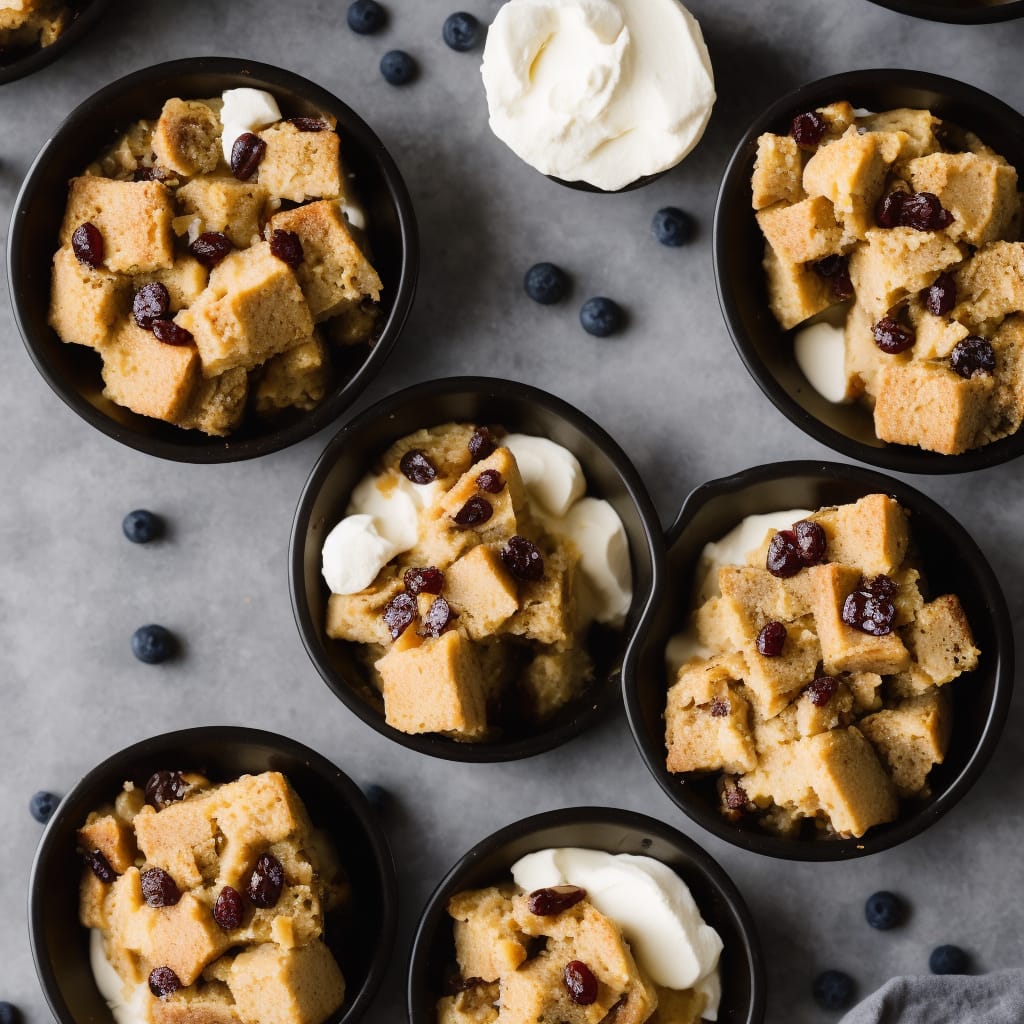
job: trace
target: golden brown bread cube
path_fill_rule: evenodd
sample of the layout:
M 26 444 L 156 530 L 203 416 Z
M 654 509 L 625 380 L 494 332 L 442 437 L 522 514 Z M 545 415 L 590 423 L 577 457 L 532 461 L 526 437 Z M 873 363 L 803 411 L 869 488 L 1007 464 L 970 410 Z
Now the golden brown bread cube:
M 1024 242 L 994 241 L 980 248 L 975 255 L 960 268 L 956 275 L 958 304 L 953 313 L 956 318 L 976 326 L 1024 310 Z
M 821 647 L 813 629 L 807 627 L 813 624 L 809 619 L 784 624 L 787 634 L 782 653 L 773 657 L 762 656 L 757 650 L 755 642 L 746 640 L 742 648 L 747 665 L 747 671 L 743 678 L 753 695 L 758 709 L 767 716 L 777 714 L 788 704 L 794 693 L 813 679 L 816 667 L 822 657 Z
M 209 104 L 201 101 L 172 98 L 166 101 L 154 128 L 152 146 L 158 165 L 188 177 L 201 173 L 214 171 L 221 159 L 221 122 L 217 111 Z
M 459 630 L 450 630 L 439 637 L 428 639 L 418 647 L 405 650 L 392 649 L 375 664 L 382 681 L 386 722 L 405 733 L 449 732 L 468 739 L 482 735 L 486 729 L 485 685 L 472 643 Z
M 184 985 L 190 985 L 197 980 L 206 966 L 232 945 L 229 937 L 214 921 L 211 907 L 190 893 L 184 893 L 177 904 L 156 909 L 145 906 L 136 911 L 140 942 L 137 951 L 145 962 L 154 966 L 166 966 L 172 969 Z
M 60 233 L 60 244 L 69 246 L 75 229 L 85 223 L 92 223 L 103 237 L 104 251 L 103 266 L 108 270 L 135 274 L 171 267 L 174 260 L 174 253 L 171 223 L 174 213 L 170 190 L 158 181 L 131 182 L 106 179 L 94 176 L 83 176 L 71 179 L 67 204 Z
M 531 714 L 538 720 L 545 719 L 577 697 L 593 676 L 593 663 L 583 645 L 572 644 L 565 648 L 553 647 L 535 654 L 526 666 L 519 680 L 519 690 Z
M 843 231 L 835 216 L 831 202 L 821 196 L 812 196 L 792 204 L 781 203 L 759 211 L 756 218 L 764 236 L 781 261 L 800 264 L 810 262 L 840 250 Z
M 63 342 L 80 344 L 100 351 L 110 339 L 115 325 L 128 314 L 131 300 L 131 282 L 124 277 L 101 268 L 93 269 L 79 262 L 68 244 L 58 249 L 53 258 L 53 271 L 48 322 Z
M 134 821 L 137 844 L 148 865 L 162 868 L 170 874 L 181 887 L 197 887 L 204 881 L 199 865 L 214 846 L 215 826 L 212 815 L 214 806 L 209 797 L 197 796 L 174 803 L 157 812 L 148 806 L 138 813 Z
M 803 198 L 802 177 L 802 163 L 799 149 L 793 137 L 766 133 L 757 139 L 757 152 L 751 184 L 752 188 L 752 205 L 755 210 L 760 210 L 781 202 L 795 203 Z
M 258 180 L 273 196 L 299 203 L 312 199 L 333 198 L 343 195 L 338 135 L 333 131 L 304 132 L 287 122 L 280 122 L 257 133 L 267 147 L 258 169 Z
M 78 831 L 78 846 L 85 851 L 99 850 L 118 874 L 122 874 L 135 863 L 137 852 L 132 829 L 112 814 L 100 814 L 94 813 L 89 815 L 84 827 Z
M 243 418 L 248 391 L 248 376 L 243 368 L 234 368 L 212 378 L 200 378 L 187 409 L 173 422 L 182 428 L 199 430 L 211 436 L 225 436 L 238 426 Z
M 1015 315 L 1007 318 L 990 339 L 996 359 L 995 378 L 995 389 L 993 397 L 993 417 L 984 433 L 984 439 L 995 439 L 1017 431 L 1024 420 L 1024 316 Z
M 788 585 L 790 581 L 784 581 L 772 575 L 767 569 L 748 566 L 723 566 L 718 573 L 719 586 L 724 600 L 732 602 L 743 628 L 743 640 L 753 640 L 768 620 L 787 622 L 806 614 L 811 608 L 802 598 L 800 590 Z
M 444 595 L 458 618 L 459 624 L 474 641 L 495 633 L 519 607 L 517 585 L 504 567 L 496 548 L 480 543 L 445 569 Z
M 400 472 L 400 461 L 408 451 L 419 450 L 426 454 L 437 471 L 436 480 L 448 488 L 471 467 L 473 459 L 467 444 L 477 428 L 471 424 L 459 423 L 420 429 L 396 441 L 385 453 L 381 460 L 382 469 Z
M 260 237 L 260 219 L 269 198 L 266 188 L 257 182 L 241 182 L 232 177 L 204 175 L 189 182 L 178 189 L 176 194 L 184 213 L 201 219 L 201 232 L 223 232 L 235 247 L 244 248 Z
M 897 108 L 887 111 L 874 113 L 858 119 L 858 123 L 869 131 L 893 133 L 898 132 L 904 133 L 907 138 L 903 146 L 899 159 L 908 160 L 939 151 L 940 146 L 934 130 L 943 122 L 927 110 L 908 108 Z
M 493 982 L 518 968 L 526 958 L 526 937 L 513 917 L 513 905 L 508 893 L 497 887 L 464 891 L 450 897 L 447 909 L 454 922 L 454 934 L 456 957 L 464 978 L 477 977 L 486 982 Z
M 100 177 L 124 179 L 133 178 L 134 172 L 141 167 L 153 165 L 152 135 L 155 122 L 143 119 L 132 124 L 100 158 L 88 166 L 84 173 Z
M 812 514 L 809 519 L 822 527 L 826 537 L 826 559 L 855 567 L 867 576 L 894 573 L 903 561 L 909 542 L 907 514 L 896 500 L 887 495 L 876 493 L 867 495 L 854 503 L 823 509 Z
M 952 723 L 951 711 L 947 694 L 933 689 L 928 693 L 902 701 L 895 708 L 880 711 L 865 718 L 859 723 L 859 728 L 872 744 L 889 771 L 900 795 L 906 797 L 920 794 L 925 787 L 927 776 L 933 765 L 942 763 L 947 749 Z
M 152 1024 L 241 1024 L 230 991 L 224 982 L 214 981 L 207 983 L 201 982 L 178 991 L 167 997 L 151 1000 L 149 1004 L 149 1017 Z
M 700 1024 L 707 1001 L 707 994 L 691 989 L 683 990 L 671 989 L 656 985 L 657 1005 L 653 1013 L 648 1019 L 647 1024 Z
M 834 304 L 835 300 L 827 280 L 804 265 L 780 259 L 770 245 L 766 244 L 763 265 L 767 276 L 770 309 L 782 328 L 787 331 Z
M 913 622 L 904 631 L 905 639 L 914 661 L 912 672 L 915 676 L 922 675 L 934 686 L 941 686 L 951 681 L 964 672 L 973 670 L 977 666 L 979 651 L 975 646 L 971 629 L 958 597 L 947 593 L 924 605 Z
M 269 359 L 264 365 L 259 379 L 254 388 L 255 409 L 260 415 L 271 415 L 287 408 L 312 409 L 323 399 L 330 381 L 330 363 L 326 348 L 321 338 L 315 332 L 309 339 Z
M 845 682 L 849 689 L 853 698 L 854 709 L 858 712 L 862 713 L 881 709 L 883 703 L 880 691 L 883 683 L 883 677 L 877 673 L 860 672 L 852 673 L 845 677 Z
M 138 275 L 132 279 L 132 287 L 137 290 L 147 283 L 157 282 L 167 287 L 171 313 L 193 304 L 207 286 L 209 274 L 206 268 L 197 260 L 190 256 L 177 256 L 171 267 Z
M 303 252 L 303 260 L 294 270 L 315 321 L 319 322 L 334 316 L 347 307 L 364 299 L 379 300 L 382 287 L 380 277 L 353 239 L 338 203 L 324 200 L 277 213 L 270 220 L 268 229 L 294 232 L 299 238 Z
M 955 320 L 951 320 L 944 316 L 937 316 L 927 311 L 919 299 L 914 298 L 908 304 L 908 308 L 916 336 L 913 348 L 914 357 L 920 359 L 944 359 L 948 358 L 956 344 L 970 333 L 967 327 Z
M 875 380 L 882 369 L 891 365 L 909 362 L 913 355 L 911 350 L 895 354 L 884 353 L 876 344 L 872 328 L 876 320 L 859 301 L 849 309 L 844 326 L 844 372 L 854 393 L 862 394 L 866 390 L 869 395 L 874 393 Z
M 451 996 L 442 997 L 437 1004 L 437 1024 L 495 1024 L 498 1019 L 499 986 L 496 982 L 476 984 Z
M 578 626 L 577 590 L 574 583 L 578 569 L 579 553 L 569 542 L 552 542 L 541 545 L 544 561 L 544 577 L 538 581 L 519 581 L 518 588 L 520 606 L 503 625 L 502 632 L 524 637 L 545 644 L 565 644 L 572 639 Z
M 464 531 L 483 543 L 503 540 L 521 532 L 523 525 L 520 520 L 527 506 L 527 494 L 515 459 L 508 447 L 499 447 L 489 456 L 469 468 L 448 491 L 431 511 L 444 528 Z M 482 498 L 490 506 L 491 514 L 483 523 L 466 527 L 460 527 L 456 519 L 468 503 L 474 498 Z M 500 477 L 501 488 L 496 494 L 482 490 L 477 482 L 483 472 L 497 472 Z
M 840 681 L 834 693 L 823 703 L 816 703 L 813 697 L 816 688 L 805 689 L 793 703 L 794 719 L 797 733 L 803 737 L 814 736 L 829 730 L 849 724 L 852 719 L 854 704 L 853 694 L 845 681 Z
M 390 645 L 391 640 L 390 631 L 383 618 L 384 609 L 388 602 L 405 588 L 401 578 L 394 567 L 386 567 L 370 587 L 356 594 L 346 595 L 331 594 L 328 600 L 326 630 L 329 637 L 361 644 L 373 644 Z
M 83 870 L 79 890 L 79 921 L 85 928 L 108 928 L 107 900 L 111 886 L 101 881 L 90 868 L 86 866 Z

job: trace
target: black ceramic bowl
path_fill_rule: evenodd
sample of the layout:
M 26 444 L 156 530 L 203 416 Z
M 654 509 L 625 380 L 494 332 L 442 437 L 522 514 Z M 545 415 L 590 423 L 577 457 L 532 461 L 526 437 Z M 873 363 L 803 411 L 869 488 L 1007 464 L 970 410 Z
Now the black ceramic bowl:
M 383 399 L 345 426 L 328 445 L 306 484 L 295 515 L 290 544 L 290 582 L 293 611 L 309 656 L 330 688 L 361 719 L 387 737 L 411 749 L 450 760 L 488 762 L 522 759 L 552 748 L 588 728 L 618 697 L 620 667 L 627 640 L 650 600 L 654 568 L 663 551 L 659 520 L 639 475 L 617 444 L 590 418 L 558 398 L 525 384 L 497 379 L 466 377 L 437 380 L 416 385 Z M 578 457 L 587 478 L 588 494 L 608 500 L 622 519 L 629 542 L 633 571 L 633 600 L 623 631 L 603 631 L 595 648 L 596 678 L 579 699 L 566 706 L 541 727 L 519 732 L 510 730 L 500 738 L 478 743 L 461 743 L 438 734 L 408 735 L 386 725 L 380 700 L 355 655 L 356 646 L 328 638 L 323 630 L 329 592 L 321 574 L 321 549 L 326 535 L 344 515 L 351 491 L 392 442 L 416 430 L 450 421 L 500 424 L 512 431 L 542 435 L 570 449 Z
M 810 386 L 795 360 L 789 333 L 782 331 L 769 310 L 765 277 L 761 263 L 765 244 L 751 208 L 750 185 L 758 136 L 767 131 L 786 134 L 795 114 L 845 98 L 856 107 L 879 111 L 904 106 L 929 109 L 938 116 L 975 133 L 1015 165 L 1024 178 L 1024 117 L 1004 103 L 963 82 L 916 71 L 893 69 L 851 71 L 814 82 L 777 101 L 753 123 L 733 154 L 719 191 L 714 228 L 715 273 L 722 310 L 740 357 L 767 397 L 795 424 L 823 444 L 859 461 L 902 472 L 951 473 L 973 470 L 1002 463 L 1024 453 L 1024 431 L 961 455 L 943 455 L 914 447 L 883 443 L 875 437 L 871 413 L 861 404 L 831 404 Z
M 1014 680 L 1014 644 L 1010 617 L 1001 588 L 985 557 L 965 529 L 935 502 L 904 482 L 861 468 L 837 463 L 787 462 L 757 467 L 704 485 L 691 492 L 669 534 L 666 570 L 657 582 L 655 598 L 629 649 L 623 672 L 625 704 L 633 735 L 648 768 L 670 798 L 684 813 L 719 837 L 749 851 L 792 860 L 833 861 L 862 856 L 890 848 L 922 832 L 955 805 L 978 778 L 992 754 L 1007 716 Z M 897 822 L 872 828 L 861 839 L 784 839 L 757 828 L 730 824 L 718 812 L 714 776 L 671 774 L 665 766 L 664 711 L 669 683 L 664 657 L 669 638 L 681 630 L 687 617 L 697 561 L 705 544 L 723 537 L 746 516 L 796 508 L 812 509 L 855 501 L 869 493 L 889 493 L 911 512 L 910 529 L 931 594 L 955 593 L 961 601 L 982 655 L 978 668 L 950 684 L 953 697 L 953 729 L 945 762 L 930 772 L 931 798 L 919 803 L 905 802 Z
M 722 995 L 718 1024 L 759 1024 L 764 1019 L 765 983 L 761 953 L 755 926 L 739 891 L 717 862 L 692 840 L 662 822 L 635 812 L 609 808 L 582 807 L 546 812 L 511 824 L 478 843 L 452 868 L 430 898 L 420 920 L 412 949 L 408 983 L 408 1011 L 410 1024 L 436 1024 L 436 1003 L 455 958 L 452 922 L 445 909 L 449 898 L 460 891 L 511 881 L 510 867 L 521 857 L 546 848 L 570 846 L 653 857 L 672 868 L 688 885 L 705 921 L 717 930 L 724 943 L 720 964 Z
M 37 45 L 29 48 L 15 50 L 4 58 L 0 58 L 0 85 L 10 82 L 30 74 L 53 62 L 77 42 L 100 20 L 111 0 L 79 0 L 68 4 L 72 9 L 72 21 L 52 45 L 43 47 Z
M 329 932 L 339 937 L 330 943 L 346 979 L 346 996 L 341 1010 L 324 1024 L 353 1024 L 368 1008 L 390 962 L 397 916 L 397 885 L 391 852 L 370 806 L 358 786 L 323 756 L 291 739 L 254 729 L 214 725 L 151 737 L 112 755 L 86 775 L 63 800 L 41 839 L 32 870 L 29 894 L 30 941 L 39 980 L 57 1024 L 103 1024 L 112 1018 L 95 985 L 89 962 L 89 933 L 78 922 L 78 888 L 82 867 L 76 848 L 76 833 L 90 811 L 110 802 L 126 779 L 142 785 L 153 772 L 163 769 L 200 770 L 216 783 L 273 769 L 286 775 L 305 804 L 313 823 L 329 832 L 352 884 L 352 911 Z
M 989 6 L 977 2 L 973 3 L 962 0 L 871 0 L 876 4 L 900 13 L 928 20 L 958 24 L 979 24 L 1006 21 L 1024 16 L 1024 4 L 1021 0 Z
M 366 123 L 344 103 L 316 85 L 286 70 L 235 58 L 192 58 L 145 68 L 115 82 L 88 98 L 61 124 L 34 161 L 15 204 L 8 246 L 8 273 L 15 316 L 32 360 L 55 392 L 84 419 L 114 439 L 152 455 L 184 462 L 208 463 L 238 461 L 274 452 L 306 438 L 331 423 L 359 396 L 386 359 L 405 322 L 413 299 L 418 266 L 418 235 L 409 195 L 396 165 Z M 369 249 L 382 281 L 383 328 L 379 340 L 359 364 L 338 367 L 343 381 L 310 413 L 292 410 L 269 422 L 251 416 L 228 438 L 211 437 L 134 414 L 103 398 L 99 356 L 89 348 L 62 343 L 47 322 L 51 262 L 67 197 L 67 182 L 123 130 L 142 116 L 156 117 L 167 97 L 207 98 L 236 87 L 263 88 L 275 95 L 285 117 L 327 112 L 337 117 L 343 164 L 355 177 L 357 193 L 367 213 Z

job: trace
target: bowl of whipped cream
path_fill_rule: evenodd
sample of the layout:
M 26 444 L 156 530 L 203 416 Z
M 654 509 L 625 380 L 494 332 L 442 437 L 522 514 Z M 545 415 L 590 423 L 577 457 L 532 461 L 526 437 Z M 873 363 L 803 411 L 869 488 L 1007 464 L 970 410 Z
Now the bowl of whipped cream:
M 643 186 L 679 163 L 698 144 L 710 118 L 716 95 L 711 61 L 698 22 L 678 0 L 509 0 L 498 12 L 488 32 L 482 69 L 492 132 L 521 159 L 555 181 L 582 190 L 613 193 Z

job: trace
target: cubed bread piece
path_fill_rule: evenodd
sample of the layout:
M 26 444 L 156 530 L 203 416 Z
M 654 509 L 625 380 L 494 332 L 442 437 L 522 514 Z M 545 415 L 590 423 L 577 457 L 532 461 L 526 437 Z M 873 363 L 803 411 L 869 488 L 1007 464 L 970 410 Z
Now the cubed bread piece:
M 944 454 L 959 454 L 976 446 L 989 421 L 995 385 L 994 377 L 980 374 L 966 380 L 944 363 L 915 361 L 883 368 L 875 382 L 874 427 L 880 440 L 919 447 Z
M 895 227 L 886 229 L 872 228 L 866 232 L 866 243 L 855 248 L 850 256 L 849 271 L 857 299 L 873 323 L 885 316 L 898 302 L 930 285 L 939 273 L 960 263 L 964 254 L 960 246 L 942 232 L 921 232 L 909 227 Z
M 383 618 L 384 607 L 404 588 L 402 578 L 393 567 L 385 567 L 371 586 L 355 594 L 347 595 L 332 594 L 328 599 L 326 626 L 327 635 L 332 638 L 362 644 L 380 644 L 389 646 L 391 642 L 390 631 Z
M 873 224 L 873 208 L 881 194 L 888 168 L 880 141 L 872 133 L 861 134 L 852 125 L 839 140 L 819 147 L 805 165 L 803 173 L 803 187 L 809 196 L 823 196 L 833 204 L 836 219 L 842 224 L 848 239 L 862 239 Z
M 400 472 L 401 459 L 408 451 L 420 450 L 429 458 L 437 473 L 436 480 L 448 488 L 471 467 L 473 461 L 468 444 L 476 429 L 474 425 L 462 423 L 447 423 L 438 426 L 421 429 L 398 440 L 387 450 L 381 460 L 383 469 Z
M 231 946 L 231 939 L 214 921 L 211 908 L 191 893 L 185 892 L 177 904 L 156 909 L 146 906 L 137 911 L 141 940 L 138 952 L 148 965 L 171 967 L 184 986 L 190 985 L 199 978 L 204 968 Z
M 481 544 L 474 547 L 445 570 L 444 594 L 453 611 L 458 615 L 459 624 L 473 641 L 494 634 L 519 607 L 517 584 L 505 569 L 495 547 Z
M 876 319 L 871 316 L 865 306 L 858 302 L 850 306 L 844 327 L 844 371 L 852 390 L 874 394 L 876 377 L 885 366 L 909 362 L 913 356 L 912 348 L 897 354 L 884 353 L 877 345 L 872 329 Z
M 85 174 L 107 178 L 132 179 L 135 171 L 141 167 L 153 165 L 152 136 L 155 122 L 144 119 L 132 124 L 101 157 L 86 168 Z
M 508 893 L 496 887 L 458 892 L 449 899 L 447 909 L 454 922 L 453 928 L 456 956 L 463 978 L 479 978 L 486 982 L 493 982 L 514 971 L 523 963 L 527 956 L 526 937 L 513 917 L 513 904 Z
M 460 530 L 473 534 L 480 542 L 502 541 L 523 531 L 520 519 L 527 505 L 527 495 L 515 458 L 507 447 L 499 447 L 489 457 L 478 462 L 466 471 L 437 504 L 430 510 L 442 528 Z M 492 511 L 484 521 L 472 525 L 460 526 L 457 518 L 472 499 L 483 499 Z M 477 482 L 484 472 L 499 474 L 500 488 L 496 494 L 482 489 Z
M 918 299 L 912 299 L 908 306 L 916 337 L 913 348 L 914 357 L 920 359 L 947 359 L 956 344 L 970 333 L 967 327 L 955 320 L 942 316 L 937 316 L 927 311 Z
M 995 386 L 990 421 L 982 433 L 982 441 L 994 440 L 1017 431 L 1024 420 L 1024 316 L 1014 315 L 1006 319 L 990 339 L 996 359 Z
M 270 252 L 269 243 L 260 243 L 245 250 L 229 254 L 212 272 L 208 287 L 193 305 L 177 314 L 175 321 L 193 334 L 202 363 L 203 376 L 212 377 L 236 367 L 250 369 L 273 356 L 308 340 L 314 331 L 311 316 L 292 270 Z
M 995 241 L 983 246 L 956 273 L 958 304 L 952 313 L 956 319 L 978 325 L 1024 310 L 1024 242 Z
M 728 654 L 690 660 L 678 669 L 672 687 L 676 692 L 678 701 L 684 706 L 691 704 L 700 705 L 709 704 L 723 693 L 723 687 L 741 682 L 746 674 L 746 662 L 742 655 L 735 651 Z
M 793 694 L 812 680 L 822 656 L 820 645 L 808 619 L 783 625 L 787 634 L 782 653 L 773 657 L 762 656 L 757 650 L 755 641 L 745 640 L 742 649 L 748 667 L 744 680 L 754 697 L 758 709 L 768 717 L 783 710 L 792 698 Z
M 195 796 L 169 805 L 158 812 L 148 806 L 142 809 L 133 821 L 138 846 L 148 865 L 162 868 L 170 874 L 182 888 L 195 888 L 203 883 L 203 875 L 199 865 L 206 860 L 209 851 L 215 848 L 215 804 L 209 796 Z
M 666 765 L 670 771 L 721 771 L 734 772 L 751 771 L 758 763 L 751 727 L 751 703 L 722 674 L 722 664 L 713 659 L 713 663 L 692 664 L 680 671 L 679 680 L 669 691 L 668 704 L 665 711 L 665 743 L 669 752 Z M 710 686 L 712 699 L 698 703 L 695 696 L 703 695 Z
M 853 706 L 855 711 L 862 713 L 879 710 L 883 705 L 881 690 L 883 682 L 882 676 L 876 673 L 862 672 L 856 672 L 844 677 L 844 681 L 853 697 Z
M 171 313 L 193 304 L 207 286 L 209 274 L 206 268 L 197 260 L 190 256 L 177 256 L 170 268 L 138 275 L 132 281 L 132 287 L 137 290 L 147 283 L 156 282 L 163 284 L 168 290 Z
M 915 619 L 925 600 L 920 589 L 920 572 L 912 566 L 905 565 L 899 570 L 890 574 L 897 586 L 894 602 L 896 612 L 894 623 L 897 627 L 906 625 Z
M 886 675 L 901 671 L 909 666 L 911 656 L 896 632 L 881 636 L 872 636 L 842 622 L 841 613 L 846 597 L 856 589 L 863 575 L 857 568 L 828 562 L 805 570 L 812 578 L 812 608 L 816 629 L 821 646 L 823 666 L 826 674 L 833 675 L 846 671 L 850 672 L 865 671 Z
M 201 232 L 223 232 L 237 248 L 245 248 L 260 236 L 260 220 L 269 198 L 266 188 L 257 182 L 242 182 L 227 176 L 202 176 L 179 188 L 176 194 L 184 212 L 199 218 L 201 222 Z
M 319 939 L 323 931 L 323 911 L 319 884 L 293 883 L 293 876 L 285 862 L 286 883 L 276 904 L 271 908 L 254 908 L 242 926 L 229 932 L 231 943 L 236 947 L 251 943 L 273 942 L 285 948 L 302 946 Z M 303 873 L 312 880 L 312 871 L 308 862 Z M 270 852 L 275 855 L 276 847 L 271 847 Z
M 934 129 L 943 123 L 928 110 L 908 108 L 896 108 L 892 110 L 871 114 L 858 119 L 859 125 L 873 132 L 902 132 L 908 137 L 900 156 L 899 160 L 908 160 L 937 152 L 941 149 Z
M 139 414 L 173 422 L 184 416 L 200 380 L 199 359 L 193 345 L 174 345 L 162 343 L 150 332 L 139 327 L 130 316 L 121 321 L 109 343 L 104 347 L 102 375 L 105 386 L 104 395 L 114 402 Z
M 856 111 L 848 101 L 842 100 L 815 109 L 825 119 L 827 126 L 825 136 L 826 142 L 841 138 L 847 131 L 856 118 Z
M 802 163 L 799 149 L 793 137 L 766 133 L 757 139 L 757 153 L 751 183 L 753 209 L 761 210 L 780 202 L 796 203 L 803 198 L 802 177 Z
M 518 581 L 519 608 L 503 625 L 501 631 L 546 644 L 564 644 L 572 639 L 578 626 L 578 612 L 574 582 L 579 565 L 579 553 L 571 543 L 546 538 L 540 545 L 544 561 L 544 575 L 540 581 Z
M 111 886 L 101 881 L 90 868 L 86 866 L 82 873 L 79 889 L 79 921 L 84 928 L 108 928 L 107 898 L 111 890 Z
M 171 98 L 165 102 L 153 133 L 152 146 L 158 165 L 188 177 L 214 171 L 221 159 L 221 124 L 219 115 L 210 105 L 202 101 Z
M 451 732 L 462 738 L 470 739 L 480 736 L 486 730 L 485 685 L 471 641 L 459 630 L 450 630 L 439 637 L 427 639 L 421 646 L 404 650 L 392 649 L 375 664 L 381 678 L 387 724 L 401 731 L 412 734 L 432 732 Z
M 215 981 L 208 983 L 201 982 L 178 991 L 167 997 L 152 1000 L 148 1003 L 150 1024 L 240 1024 L 240 1018 L 237 1013 L 230 991 L 224 982 Z
M 309 339 L 273 357 L 266 362 L 254 390 L 256 411 L 261 415 L 272 415 L 286 408 L 296 408 L 308 411 L 316 407 L 325 395 L 330 379 L 330 363 L 326 348 L 318 334 L 314 333 Z
M 858 726 L 887 767 L 901 796 L 908 797 L 918 795 L 925 789 L 927 776 L 934 764 L 942 764 L 948 745 L 952 722 L 952 716 L 947 695 L 939 690 L 932 690 L 925 694 L 902 701 L 896 708 L 879 711 L 862 719 Z
M 338 135 L 333 131 L 303 132 L 285 120 L 257 133 L 266 144 L 266 150 L 258 169 L 258 181 L 275 197 L 301 203 L 311 199 L 334 198 L 343 195 Z
M 945 230 L 950 238 L 967 242 L 976 246 L 1005 237 L 1018 212 L 1017 173 L 1011 165 L 998 163 L 973 153 L 934 153 L 911 160 L 907 166 L 907 174 L 914 191 L 932 193 L 953 216 L 953 222 Z
M 789 330 L 835 303 L 828 280 L 801 264 L 780 259 L 770 245 L 766 244 L 763 264 L 767 277 L 770 309 L 783 330 Z
M 814 736 L 832 729 L 850 724 L 853 716 L 854 698 L 848 685 L 840 680 L 835 690 L 829 697 L 826 691 L 813 687 L 804 690 L 794 702 L 795 722 L 798 734 L 803 737 Z M 822 703 L 815 703 L 815 696 L 819 702 L 825 695 L 829 698 Z
M 103 237 L 104 251 L 103 265 L 107 270 L 135 274 L 172 267 L 174 255 L 171 223 L 174 213 L 170 190 L 158 181 L 135 182 L 110 180 L 93 176 L 84 176 L 71 179 L 67 204 L 60 233 L 60 244 L 68 246 L 76 229 L 84 223 L 92 223 Z
M 702 603 L 694 615 L 694 625 L 699 643 L 713 652 L 735 651 L 743 641 L 747 634 L 747 618 L 741 607 L 733 600 L 720 596 L 715 596 Z
M 329 949 L 323 942 L 314 942 L 300 948 L 284 949 L 273 944 L 265 944 L 243 950 L 233 961 L 227 983 L 234 999 L 238 1015 L 244 1024 L 321 1024 L 341 1006 L 345 996 L 345 980 Z
M 839 251 L 843 232 L 835 217 L 831 202 L 821 196 L 812 196 L 793 204 L 780 203 L 757 212 L 756 218 L 764 236 L 781 261 L 793 263 L 807 263 Z
M 884 494 L 868 494 L 856 502 L 820 510 L 808 517 L 821 526 L 826 536 L 826 557 L 828 561 L 856 567 L 866 576 L 893 573 L 903 562 L 909 542 L 909 531 L 906 513 L 896 500 Z
M 83 345 L 99 350 L 109 341 L 114 325 L 128 314 L 131 300 L 130 280 L 101 268 L 93 269 L 81 263 L 75 256 L 70 246 L 66 245 L 58 249 L 53 258 L 53 271 L 48 322 L 64 342 Z
M 294 270 L 315 321 L 320 322 L 365 299 L 379 300 L 382 284 L 379 276 L 353 239 L 338 203 L 324 200 L 277 213 L 270 220 L 268 229 L 290 231 L 298 236 L 302 246 L 303 260 Z
M 357 301 L 346 302 L 337 309 L 332 319 L 325 324 L 325 330 L 330 343 L 339 346 L 353 346 L 365 344 L 374 344 L 379 337 L 383 321 L 383 310 L 379 303 L 367 298 Z
M 647 1024 L 701 1024 L 703 1012 L 707 1006 L 708 998 L 706 993 L 692 988 L 683 990 L 671 989 L 656 985 L 657 1005 L 653 1013 L 647 1020 Z
M 519 691 L 531 715 L 537 720 L 548 718 L 578 696 L 593 676 L 593 662 L 583 646 L 574 644 L 562 649 L 555 647 L 541 649 L 540 653 L 535 654 L 526 666 L 519 680 Z
M 86 824 L 78 833 L 78 844 L 81 849 L 87 851 L 99 850 L 118 874 L 122 874 L 135 863 L 137 852 L 132 829 L 112 814 L 98 814 L 94 813 L 89 815 Z
M 766 622 L 773 620 L 788 622 L 810 612 L 810 607 L 802 598 L 799 590 L 786 585 L 789 581 L 778 579 L 765 569 L 746 566 L 724 566 L 719 569 L 718 576 L 719 585 L 723 598 L 734 603 L 743 627 L 743 639 L 753 641 Z
M 951 681 L 964 672 L 976 668 L 980 652 L 974 645 L 972 632 L 958 597 L 947 593 L 924 605 L 913 622 L 903 630 L 906 642 L 914 661 L 911 674 L 924 676 L 935 686 L 941 686 Z
M 495 1024 L 498 1020 L 498 1006 L 500 989 L 497 982 L 475 984 L 452 995 L 443 997 L 437 1003 L 437 1024 Z
M 186 429 L 196 429 L 212 436 L 226 436 L 240 424 L 245 412 L 245 405 L 248 392 L 248 377 L 246 371 L 239 367 L 212 378 L 201 378 L 186 410 L 176 421 L 176 425 Z

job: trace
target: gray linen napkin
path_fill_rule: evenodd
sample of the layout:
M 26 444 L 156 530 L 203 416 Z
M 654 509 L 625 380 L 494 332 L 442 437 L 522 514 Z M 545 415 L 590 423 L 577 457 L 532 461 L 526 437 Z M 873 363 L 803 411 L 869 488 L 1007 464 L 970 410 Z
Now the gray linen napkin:
M 1024 1020 L 1024 970 L 1011 969 L 978 976 L 952 975 L 938 976 L 901 977 L 892 979 L 843 1018 L 840 1024 L 1022 1024 Z

